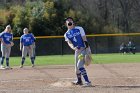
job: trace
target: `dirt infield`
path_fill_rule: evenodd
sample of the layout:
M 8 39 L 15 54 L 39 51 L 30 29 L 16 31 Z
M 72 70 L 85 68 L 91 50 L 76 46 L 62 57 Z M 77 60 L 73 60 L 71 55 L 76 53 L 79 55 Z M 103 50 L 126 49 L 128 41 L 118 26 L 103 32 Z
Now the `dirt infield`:
M 73 65 L 50 66 L 42 67 L 37 67 L 33 68 L 29 67 L 25 67 L 21 69 L 17 67 L 15 67 L 11 70 L 0 70 L 0 93 L 140 93 L 140 64 L 136 63 L 132 64 L 132 63 L 127 64 L 122 63 L 124 64 L 98 64 L 90 65 L 90 66 L 86 68 L 90 79 L 92 82 L 93 86 L 91 87 L 84 88 L 80 86 L 75 86 L 71 84 L 71 81 L 75 80 L 74 67 Z

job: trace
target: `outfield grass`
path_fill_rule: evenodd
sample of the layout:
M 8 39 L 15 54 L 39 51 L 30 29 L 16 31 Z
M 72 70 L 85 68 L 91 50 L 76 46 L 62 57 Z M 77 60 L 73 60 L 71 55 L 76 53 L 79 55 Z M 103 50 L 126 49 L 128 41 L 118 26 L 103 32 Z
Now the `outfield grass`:
M 132 54 L 123 54 L 125 55 L 121 54 L 94 54 L 92 55 L 94 62 L 92 63 L 97 64 L 101 64 L 105 63 L 103 64 L 114 63 L 129 63 L 136 62 L 140 62 L 140 53 L 138 53 L 134 55 Z M 35 64 L 38 65 L 61 65 L 74 64 L 74 55 L 52 55 L 50 56 L 38 56 L 37 55 Z M 13 66 L 19 66 L 21 61 L 21 57 L 10 57 L 10 65 Z M 25 63 L 25 65 L 31 65 L 31 63 L 29 57 L 27 57 Z
M 116 53 L 118 54 L 101 54 L 93 55 L 95 65 L 96 64 L 101 63 L 99 64 L 104 63 L 106 64 L 107 63 L 134 63 L 132 62 L 137 63 L 135 62 L 140 62 L 140 54 L 138 53 L 134 55 L 135 54 L 122 54 Z

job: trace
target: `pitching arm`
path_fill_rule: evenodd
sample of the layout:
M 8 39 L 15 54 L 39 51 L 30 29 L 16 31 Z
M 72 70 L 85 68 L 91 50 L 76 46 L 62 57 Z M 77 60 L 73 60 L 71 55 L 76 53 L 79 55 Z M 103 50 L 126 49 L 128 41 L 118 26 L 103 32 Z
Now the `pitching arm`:
M 68 44 L 71 49 L 76 50 L 76 46 L 75 48 L 72 43 L 70 42 L 72 41 L 67 41 Z

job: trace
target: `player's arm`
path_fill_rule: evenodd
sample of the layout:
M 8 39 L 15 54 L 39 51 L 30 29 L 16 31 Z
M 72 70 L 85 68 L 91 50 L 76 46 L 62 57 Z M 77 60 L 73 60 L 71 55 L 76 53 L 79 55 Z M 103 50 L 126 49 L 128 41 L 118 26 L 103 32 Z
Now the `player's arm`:
M 33 41 L 33 45 L 35 45 L 35 43 L 36 39 L 34 35 L 31 33 L 31 38 Z
M 87 40 L 84 29 L 82 27 L 78 28 L 80 29 L 80 32 L 83 40 L 85 44 L 85 47 L 88 48 L 89 46 L 88 42 L 87 41 Z
M 2 36 L 0 36 L 0 38 L 1 44 L 6 45 L 2 38 Z
M 76 50 L 76 49 L 73 45 L 71 41 L 67 38 L 66 33 L 64 36 L 65 40 L 71 49 Z
M 33 45 L 35 49 L 36 45 L 35 42 L 36 40 L 36 39 L 33 34 Z
M 1 37 L 0 39 L 1 43 L 4 45 L 6 45 L 2 39 Z
M 20 42 L 20 51 L 22 51 L 23 43 L 23 39 L 21 35 Z
M 74 50 L 76 50 L 76 49 L 71 42 L 71 41 L 68 40 L 67 42 L 70 48 Z
M 0 33 L 0 40 L 2 43 L 2 33 Z
M 14 46 L 13 38 L 13 34 L 10 42 L 10 46 Z
M 3 45 L 6 45 L 4 41 L 2 39 L 1 42 Z
M 85 44 L 86 48 L 90 47 L 89 46 L 86 36 L 82 36 L 82 38 Z
M 0 36 L 0 40 L 2 44 L 5 44 L 3 41 L 1 37 Z
M 20 50 L 21 52 L 22 48 L 23 45 L 20 41 Z
M 36 40 L 35 36 L 31 33 L 31 37 L 35 43 Z
M 3 38 L 3 33 L 0 33 L 0 40 L 3 45 L 5 45 L 5 44 L 2 38 Z

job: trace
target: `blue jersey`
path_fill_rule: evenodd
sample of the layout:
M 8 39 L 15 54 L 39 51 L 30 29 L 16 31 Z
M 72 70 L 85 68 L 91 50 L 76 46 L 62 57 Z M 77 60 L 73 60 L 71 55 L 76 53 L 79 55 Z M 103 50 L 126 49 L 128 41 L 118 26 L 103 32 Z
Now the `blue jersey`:
M 11 44 L 11 43 L 13 39 L 13 34 L 6 32 L 2 32 L 0 35 L 0 37 L 5 44 Z
M 85 36 L 85 33 L 82 27 L 74 27 L 74 28 L 67 31 L 64 36 L 65 37 L 65 41 L 66 41 L 70 40 L 72 43 L 74 47 L 79 47 L 77 48 L 84 47 L 85 47 L 84 42 L 82 38 L 82 36 Z
M 28 46 L 33 44 L 34 39 L 33 35 L 29 34 L 25 34 L 21 36 L 20 41 L 24 46 Z

